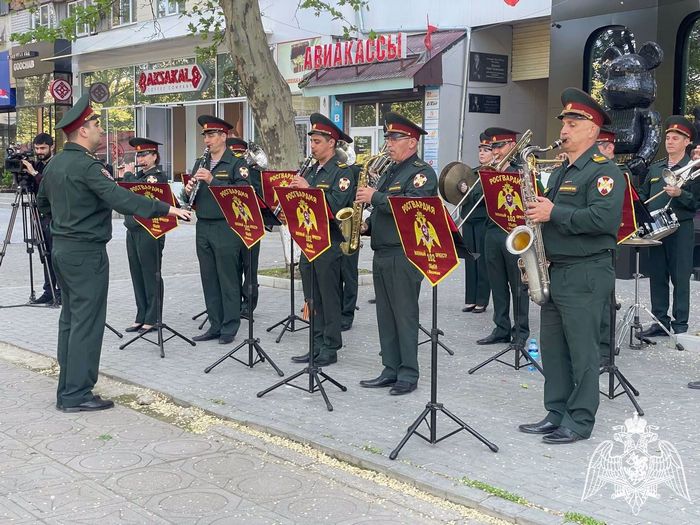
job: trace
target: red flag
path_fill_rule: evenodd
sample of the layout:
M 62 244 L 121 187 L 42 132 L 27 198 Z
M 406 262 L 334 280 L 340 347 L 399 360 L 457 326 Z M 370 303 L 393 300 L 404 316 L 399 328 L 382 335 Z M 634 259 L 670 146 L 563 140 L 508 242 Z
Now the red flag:
M 264 223 L 260 208 L 254 188 L 250 186 L 209 186 L 210 190 L 221 210 L 230 228 L 237 234 L 249 250 L 264 237 L 265 233 Z
M 427 50 L 432 50 L 432 40 L 431 36 L 438 28 L 435 26 L 430 24 L 428 16 L 426 14 L 427 26 L 427 30 L 426 35 L 424 39 L 424 44 Z
M 482 186 L 488 216 L 501 228 L 507 233 L 517 226 L 525 224 L 525 206 L 521 198 L 520 174 L 516 172 L 499 172 L 491 170 L 479 169 L 479 175 Z
M 149 183 L 119 182 L 118 185 L 137 194 L 154 199 L 158 199 L 171 206 L 175 206 L 175 198 L 168 183 Z M 167 216 L 163 217 L 145 218 L 134 215 L 134 219 L 146 229 L 153 238 L 157 239 L 169 232 L 179 226 L 179 222 L 177 217 L 171 217 Z
M 518 0 L 504 0 L 505 3 L 510 6 L 513 7 L 520 1 Z

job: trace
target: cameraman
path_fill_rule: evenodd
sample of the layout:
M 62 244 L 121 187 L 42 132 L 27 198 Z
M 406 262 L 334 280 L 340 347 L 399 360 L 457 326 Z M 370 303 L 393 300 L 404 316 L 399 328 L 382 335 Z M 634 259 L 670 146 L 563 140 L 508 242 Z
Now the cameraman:
M 45 281 L 43 287 L 44 293 L 34 301 L 34 304 L 44 304 L 53 302 L 55 294 L 56 305 L 60 304 L 61 294 L 56 278 L 51 260 L 52 239 L 50 229 L 51 215 L 42 215 L 41 220 L 41 224 L 44 237 L 47 255 L 44 266 L 44 275 Z M 54 142 L 52 136 L 46 133 L 40 133 L 33 139 L 33 148 L 35 161 L 23 159 L 22 162 L 26 171 L 34 178 L 34 182 L 32 192 L 37 192 L 43 176 L 43 172 L 54 152 Z M 52 294 L 51 287 L 51 283 L 53 283 L 54 289 L 54 294 Z

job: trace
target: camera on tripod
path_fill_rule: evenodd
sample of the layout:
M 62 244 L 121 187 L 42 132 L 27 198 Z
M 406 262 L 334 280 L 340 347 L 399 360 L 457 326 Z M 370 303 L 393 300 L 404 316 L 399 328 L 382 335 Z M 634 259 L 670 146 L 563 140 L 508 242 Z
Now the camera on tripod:
M 4 165 L 4 169 L 12 173 L 13 177 L 13 181 L 17 186 L 30 191 L 34 191 L 35 187 L 35 180 L 33 176 L 27 172 L 23 160 L 31 161 L 31 153 L 20 151 L 19 147 L 11 145 L 6 148 L 6 155 Z

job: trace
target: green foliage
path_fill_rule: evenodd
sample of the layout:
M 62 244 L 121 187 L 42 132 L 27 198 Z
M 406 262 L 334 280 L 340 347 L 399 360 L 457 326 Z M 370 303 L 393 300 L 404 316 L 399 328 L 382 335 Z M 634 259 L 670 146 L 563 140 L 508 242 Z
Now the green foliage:
M 612 46 L 616 46 L 626 53 L 630 53 L 634 52 L 634 36 L 628 29 L 624 28 L 615 27 L 609 28 L 600 33 L 592 44 L 589 67 L 591 80 L 589 92 L 598 103 L 603 103 L 601 92 L 606 80 L 603 70 L 603 62 L 602 58 L 605 51 Z
M 0 180 L 0 186 L 8 188 L 11 187 L 12 183 L 12 173 L 8 171 L 4 171 Z
M 103 19 L 110 14 L 112 5 L 116 3 L 116 0 L 94 0 L 87 6 L 76 6 L 73 15 L 65 18 L 59 22 L 55 28 L 40 26 L 23 33 L 12 33 L 10 37 L 11 41 L 16 42 L 21 45 L 36 41 L 47 41 L 52 42 L 60 38 L 62 38 L 73 41 L 77 38 L 76 29 L 78 26 L 87 25 L 90 27 L 97 27 L 101 21 Z M 36 7 L 30 9 L 31 14 L 36 12 Z
M 521 496 L 477 480 L 473 480 L 463 476 L 459 481 L 463 484 L 470 487 L 479 489 L 493 495 L 512 502 L 523 505 L 529 505 L 528 500 Z
M 565 522 L 577 523 L 583 525 L 606 525 L 606 522 L 600 521 L 588 516 L 578 513 L 570 512 L 566 512 L 564 518 L 565 516 Z
M 684 94 L 683 101 L 684 105 L 683 109 L 686 116 L 692 117 L 692 111 L 694 107 L 700 105 L 700 23 L 695 22 L 687 41 L 687 64 L 685 81 L 683 84 Z
M 340 20 L 344 23 L 343 27 L 344 35 L 346 39 L 350 37 L 350 33 L 358 29 L 347 19 L 339 8 L 346 6 L 350 7 L 356 12 L 364 8 L 369 9 L 368 0 L 338 0 L 334 2 L 327 2 L 320 0 L 300 0 L 299 7 L 303 9 L 311 9 L 318 18 L 323 13 L 327 13 L 331 15 L 332 20 Z M 369 36 L 373 39 L 373 34 Z
M 103 434 L 99 436 L 98 437 L 97 439 L 104 441 L 108 441 L 113 439 L 113 435 L 112 437 L 110 434 Z

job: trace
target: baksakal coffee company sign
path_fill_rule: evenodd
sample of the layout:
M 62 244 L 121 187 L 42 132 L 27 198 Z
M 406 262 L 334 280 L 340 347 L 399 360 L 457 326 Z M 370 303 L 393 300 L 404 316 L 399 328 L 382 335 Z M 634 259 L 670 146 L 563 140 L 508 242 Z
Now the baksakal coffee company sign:
M 202 90 L 206 83 L 207 79 L 207 75 L 204 69 L 197 64 L 188 64 L 190 65 L 177 66 L 169 68 L 145 70 L 140 72 L 138 80 L 138 84 L 140 92 L 145 95 L 151 95 L 187 92 L 194 92 Z

